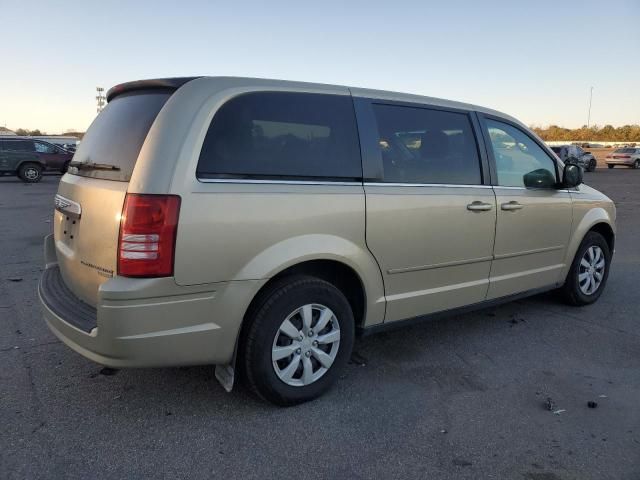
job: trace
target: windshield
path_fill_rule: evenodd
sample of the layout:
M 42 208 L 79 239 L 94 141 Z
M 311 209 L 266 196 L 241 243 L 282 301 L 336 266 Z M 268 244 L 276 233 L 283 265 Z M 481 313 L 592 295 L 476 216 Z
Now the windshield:
M 129 181 L 142 146 L 153 122 L 171 94 L 166 92 L 148 91 L 121 95 L 112 100 L 96 118 L 90 127 L 76 151 L 73 159 L 74 163 L 99 164 L 103 166 L 113 166 L 113 169 L 103 168 L 73 168 L 68 172 L 77 175 L 119 181 Z
M 628 154 L 636 152 L 635 151 L 635 149 L 631 148 L 619 148 L 621 149 L 616 149 L 614 153 L 628 153 Z

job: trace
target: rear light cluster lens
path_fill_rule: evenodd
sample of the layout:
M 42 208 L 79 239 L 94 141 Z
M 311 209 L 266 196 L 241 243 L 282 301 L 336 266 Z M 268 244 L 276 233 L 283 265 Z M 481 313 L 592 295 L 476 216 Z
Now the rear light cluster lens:
M 180 205 L 180 197 L 172 195 L 159 195 L 127 194 L 125 200 L 121 218 L 118 248 L 118 274 L 122 276 L 135 277 L 161 277 L 173 275 L 176 236 Z

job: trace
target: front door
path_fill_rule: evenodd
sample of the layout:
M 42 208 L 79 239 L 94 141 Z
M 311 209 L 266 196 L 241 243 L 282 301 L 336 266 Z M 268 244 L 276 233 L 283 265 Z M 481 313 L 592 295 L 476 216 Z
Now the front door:
M 63 154 L 55 145 L 45 142 L 35 141 L 35 148 L 38 153 L 40 158 L 45 164 L 47 169 L 61 170 L 68 159 L 68 155 Z
M 491 299 L 554 285 L 561 281 L 560 272 L 565 266 L 565 256 L 572 225 L 572 208 L 570 194 L 565 190 L 558 189 L 558 168 L 555 160 L 531 137 L 523 130 L 515 125 L 492 118 L 484 118 L 485 135 L 497 175 L 497 183 L 494 187 L 497 204 L 497 222 L 493 264 L 491 270 L 490 285 L 487 298 Z
M 465 111 L 436 109 L 420 105 L 395 104 L 376 101 L 368 105 L 372 129 L 378 133 L 371 138 L 360 138 L 372 145 L 373 154 L 364 156 L 379 163 L 377 181 L 365 181 L 367 230 L 366 235 L 367 245 L 379 263 L 384 281 L 387 306 L 386 321 L 394 321 L 480 302 L 486 298 L 492 256 L 496 217 L 495 198 L 491 185 L 484 185 L 478 145 L 473 131 L 471 114 Z

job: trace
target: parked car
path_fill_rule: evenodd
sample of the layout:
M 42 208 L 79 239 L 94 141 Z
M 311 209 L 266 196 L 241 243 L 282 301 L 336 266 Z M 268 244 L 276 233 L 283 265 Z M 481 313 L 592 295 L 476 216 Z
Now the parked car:
M 80 141 L 77 137 L 73 136 L 53 135 L 42 135 L 40 136 L 31 136 L 32 139 L 37 140 L 42 140 L 49 143 L 59 146 L 69 151 L 71 147 L 75 148 Z
M 317 398 L 335 382 L 350 356 L 355 334 L 372 333 L 408 322 L 490 305 L 557 288 L 572 306 L 595 303 L 605 288 L 615 241 L 615 206 L 607 196 L 581 183 L 582 168 L 563 164 L 532 131 L 512 117 L 486 108 L 427 97 L 338 86 L 254 79 L 204 77 L 139 81 L 116 86 L 107 93 L 108 104 L 90 126 L 55 196 L 54 233 L 45 238 L 45 265 L 38 291 L 47 324 L 64 343 L 91 360 L 115 368 L 214 364 L 219 381 L 230 391 L 237 370 L 259 396 L 282 406 Z
M 588 172 L 594 172 L 597 166 L 597 160 L 591 153 L 582 149 L 582 147 L 574 145 L 562 145 L 560 146 L 552 146 L 551 148 L 565 164 L 568 163 L 572 163 L 581 167 Z
M 74 154 L 55 145 L 39 140 L 34 140 L 28 137 L 0 137 L 0 172 L 14 174 L 26 183 L 33 183 L 41 181 L 43 170 L 56 170 L 64 173 Z
M 636 169 L 640 169 L 640 148 L 620 148 L 606 156 L 605 160 L 608 168 L 611 169 L 618 165 L 630 167 Z

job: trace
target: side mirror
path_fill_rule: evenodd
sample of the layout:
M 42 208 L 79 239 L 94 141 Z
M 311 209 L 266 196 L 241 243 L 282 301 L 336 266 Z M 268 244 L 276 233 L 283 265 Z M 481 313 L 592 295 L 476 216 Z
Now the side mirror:
M 564 166 L 563 176 L 563 180 L 562 184 L 563 188 L 573 188 L 583 183 L 583 172 L 582 168 L 574 164 L 568 164 Z
M 555 175 L 547 169 L 539 169 L 526 173 L 523 177 L 523 182 L 525 187 L 530 188 L 551 188 L 555 187 L 557 183 Z

